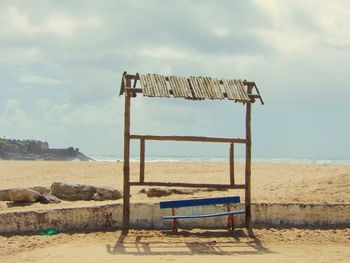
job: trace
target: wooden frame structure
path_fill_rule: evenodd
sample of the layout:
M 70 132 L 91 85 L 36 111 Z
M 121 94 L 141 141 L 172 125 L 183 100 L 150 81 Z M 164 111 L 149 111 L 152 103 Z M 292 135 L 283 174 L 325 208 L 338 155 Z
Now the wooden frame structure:
M 251 118 L 252 104 L 258 98 L 263 105 L 264 103 L 255 82 L 236 80 L 219 80 L 215 78 L 203 77 L 194 77 L 164 76 L 156 74 L 129 74 L 125 71 L 122 76 L 120 91 L 119 96 L 124 95 L 125 99 L 124 118 L 124 157 L 123 172 L 124 176 L 123 191 L 123 229 L 129 229 L 130 207 L 130 186 L 154 186 L 177 187 L 216 188 L 233 189 L 241 189 L 245 190 L 245 223 L 248 228 L 251 222 Z M 177 97 L 194 100 L 213 99 L 226 99 L 245 104 L 246 108 L 245 128 L 246 132 L 245 138 L 229 138 L 186 136 L 135 135 L 130 133 L 130 115 L 131 99 L 137 97 L 137 94 L 142 94 L 149 97 Z M 230 144 L 229 158 L 230 166 L 229 176 L 230 180 L 230 184 L 211 184 L 151 182 L 145 181 L 145 144 L 147 140 L 201 142 L 224 143 Z M 234 172 L 234 144 L 245 144 L 245 184 L 236 184 Z M 140 140 L 140 161 L 139 182 L 130 182 L 130 140 Z M 137 87 L 138 81 L 141 87 Z

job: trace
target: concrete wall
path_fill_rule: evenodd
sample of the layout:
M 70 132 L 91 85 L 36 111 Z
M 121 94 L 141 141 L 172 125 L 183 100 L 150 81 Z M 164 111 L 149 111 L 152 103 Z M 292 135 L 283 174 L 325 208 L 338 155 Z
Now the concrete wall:
M 121 227 L 122 219 L 122 204 L 109 204 L 88 207 L 74 208 L 53 209 L 34 211 L 12 212 L 0 212 L 0 233 L 16 233 L 33 232 L 44 229 L 51 228 L 57 228 L 61 231 L 78 230 L 101 230 L 116 227 Z M 322 227 L 350 227 L 350 204 L 338 205 L 314 205 L 310 204 L 306 205 L 296 204 L 252 204 L 252 220 L 254 226 L 260 226 L 277 227 L 290 226 L 301 227 L 305 226 Z M 159 204 L 141 204 L 136 203 L 131 205 L 131 209 L 130 228 L 157 229 L 171 229 L 171 220 L 161 220 L 161 215 L 170 214 L 168 209 L 159 210 Z M 196 219 L 184 219 L 179 221 L 180 228 L 225 228 L 227 221 L 227 217 L 214 217 L 216 218 Z M 217 212 L 224 211 L 225 208 L 217 206 L 205 206 L 201 207 L 183 208 L 178 210 L 178 213 L 198 213 Z M 235 226 L 243 226 L 244 215 L 239 215 L 235 217 Z M 241 204 L 237 209 L 243 209 Z

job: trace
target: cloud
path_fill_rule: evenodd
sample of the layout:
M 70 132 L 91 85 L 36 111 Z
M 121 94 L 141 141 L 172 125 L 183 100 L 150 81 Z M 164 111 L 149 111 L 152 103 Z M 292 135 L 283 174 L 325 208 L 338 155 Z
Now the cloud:
M 72 17 L 67 16 L 61 13 L 51 12 L 47 15 L 45 19 L 39 23 L 33 23 L 27 13 L 14 6 L 11 6 L 6 9 L 7 10 L 2 12 L 1 21 L 6 23 L 9 27 L 18 32 L 29 35 L 46 34 L 52 34 L 61 37 L 74 37 L 77 31 L 84 28 L 97 27 L 99 26 L 99 19 L 96 17 L 90 17 L 79 19 Z
M 190 54 L 184 50 L 174 48 L 166 47 L 156 47 L 154 48 L 146 48 L 142 49 L 137 53 L 141 56 L 142 56 L 159 59 L 185 59 L 189 58 Z
M 296 145 L 301 133 L 296 133 L 296 127 L 303 127 L 317 133 L 317 128 L 324 131 L 323 126 L 299 118 L 310 115 L 300 113 L 321 108 L 337 109 L 342 105 L 339 115 L 350 110 L 346 98 L 350 95 L 349 86 L 350 34 L 349 1 L 343 1 L 241 1 L 168 1 L 72 1 L 46 1 L 41 3 L 23 0 L 9 1 L 4 0 L 0 13 L 0 87 L 1 91 L 0 106 L 3 133 L 8 134 L 15 130 L 16 136 L 25 137 L 30 135 L 45 136 L 56 145 L 88 146 L 92 150 L 111 152 L 122 147 L 123 98 L 116 98 L 122 71 L 146 73 L 211 76 L 219 78 L 239 78 L 257 81 L 267 105 L 257 110 L 255 133 L 281 139 L 272 143 L 279 149 L 285 149 L 284 136 Z M 231 127 L 231 104 L 221 104 L 216 109 L 211 104 L 181 101 L 137 99 L 132 109 L 135 113 L 133 127 L 139 131 L 186 133 L 218 134 L 227 130 L 234 132 L 236 127 Z M 282 119 L 292 120 L 289 124 L 285 121 L 285 136 L 278 135 L 278 125 Z M 272 152 L 266 140 L 262 138 L 263 149 Z M 337 126 L 342 130 L 348 130 L 349 126 L 343 122 Z M 302 146 L 301 151 L 312 152 L 312 149 Z M 240 106 L 234 105 L 232 111 L 241 110 Z M 335 131 L 329 130 L 335 137 L 339 136 Z M 296 119 L 295 108 L 301 117 Z M 338 141 L 347 141 L 344 135 Z M 269 114 L 261 114 L 265 109 Z M 207 117 L 203 122 L 201 116 Z
M 63 81 L 51 78 L 27 74 L 27 75 L 22 75 L 19 81 L 24 84 L 45 85 L 46 86 L 56 85 L 64 83 Z

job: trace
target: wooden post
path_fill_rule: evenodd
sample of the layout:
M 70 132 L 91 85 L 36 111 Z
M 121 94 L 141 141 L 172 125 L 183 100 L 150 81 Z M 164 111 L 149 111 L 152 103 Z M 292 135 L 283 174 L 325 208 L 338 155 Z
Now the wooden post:
M 123 170 L 124 174 L 123 191 L 123 229 L 129 229 L 130 207 L 130 163 L 129 165 L 130 159 L 130 100 L 131 100 L 129 92 L 125 92 L 125 96 L 124 127 L 124 159 Z M 127 79 L 126 82 L 126 86 L 129 87 L 131 86 L 131 81 Z
M 246 227 L 250 227 L 251 223 L 251 102 L 246 103 L 246 150 L 245 171 L 245 221 Z M 251 94 L 253 87 L 252 85 L 248 85 L 248 95 Z
M 234 145 L 232 142 L 230 145 L 230 184 L 233 185 L 235 184 L 234 171 Z
M 140 141 L 140 182 L 144 182 L 145 163 L 145 141 L 146 140 L 142 139 Z
M 172 228 L 175 233 L 179 232 L 178 231 L 178 226 L 177 219 L 173 219 L 172 222 Z M 172 214 L 174 217 L 176 213 L 175 212 L 175 208 L 172 208 Z

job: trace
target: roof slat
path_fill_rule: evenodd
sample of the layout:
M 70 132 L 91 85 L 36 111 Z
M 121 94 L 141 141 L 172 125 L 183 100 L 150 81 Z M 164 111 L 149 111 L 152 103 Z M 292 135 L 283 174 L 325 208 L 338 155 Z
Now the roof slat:
M 230 80 L 230 82 L 233 88 L 233 92 L 235 95 L 235 96 L 238 101 L 242 101 L 242 98 L 241 93 L 238 86 L 237 85 L 236 80 Z
M 244 95 L 245 96 L 243 96 L 246 101 L 249 101 L 249 97 L 247 93 L 247 91 L 242 80 L 240 79 L 239 78 L 239 83 L 241 87 L 242 91 Z

